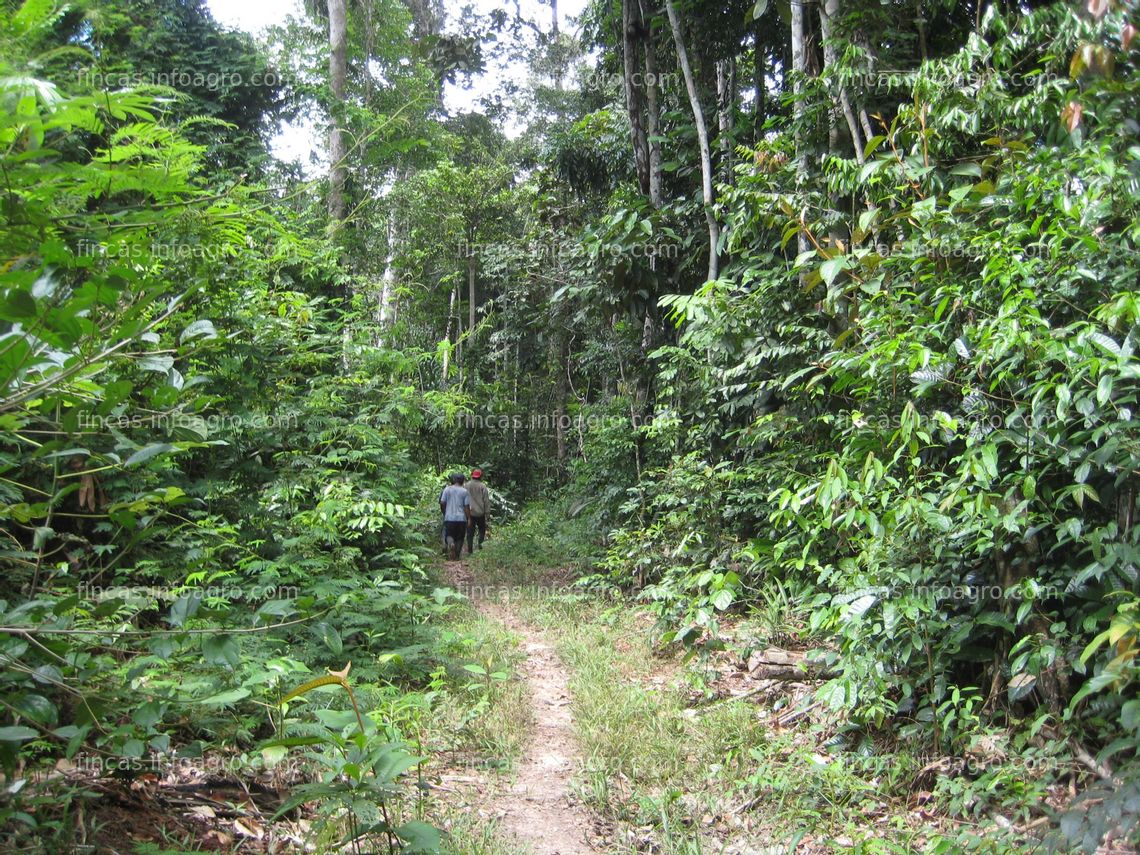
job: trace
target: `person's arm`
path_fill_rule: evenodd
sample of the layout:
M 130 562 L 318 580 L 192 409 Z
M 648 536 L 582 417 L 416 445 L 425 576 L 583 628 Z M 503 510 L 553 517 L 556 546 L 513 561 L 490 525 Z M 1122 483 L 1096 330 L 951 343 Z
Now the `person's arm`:
M 466 521 L 468 526 L 470 526 L 471 522 L 470 499 L 470 495 L 465 493 L 464 500 L 464 510 Z

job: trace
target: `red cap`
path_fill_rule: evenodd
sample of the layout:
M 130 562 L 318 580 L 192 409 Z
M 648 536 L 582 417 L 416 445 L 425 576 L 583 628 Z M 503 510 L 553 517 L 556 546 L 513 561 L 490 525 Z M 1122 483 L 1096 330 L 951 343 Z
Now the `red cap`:
M 471 478 L 477 479 L 481 477 L 482 473 L 480 469 L 474 469 L 471 473 Z

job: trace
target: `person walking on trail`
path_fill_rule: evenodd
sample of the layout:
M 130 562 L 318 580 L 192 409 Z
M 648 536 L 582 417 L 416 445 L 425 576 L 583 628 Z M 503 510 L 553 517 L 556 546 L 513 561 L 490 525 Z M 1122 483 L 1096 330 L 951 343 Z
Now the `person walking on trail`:
M 441 495 L 441 518 L 440 530 L 441 544 L 446 552 L 447 544 L 447 529 L 445 515 L 445 509 L 443 504 Z M 452 474 L 444 477 L 441 492 L 447 488 L 451 482 Z
M 465 478 L 457 473 L 450 476 L 451 483 L 441 492 L 439 503 L 444 516 L 445 538 L 449 560 L 459 560 L 466 531 L 471 516 L 470 507 L 470 498 L 467 491 L 462 485 Z
M 490 505 L 488 488 L 482 481 L 482 471 L 475 468 L 471 473 L 471 483 L 466 487 L 470 500 L 470 519 L 467 531 L 467 548 L 468 554 L 473 554 L 473 547 L 475 528 L 479 529 L 479 548 L 481 549 L 486 536 L 487 528 L 487 519 Z

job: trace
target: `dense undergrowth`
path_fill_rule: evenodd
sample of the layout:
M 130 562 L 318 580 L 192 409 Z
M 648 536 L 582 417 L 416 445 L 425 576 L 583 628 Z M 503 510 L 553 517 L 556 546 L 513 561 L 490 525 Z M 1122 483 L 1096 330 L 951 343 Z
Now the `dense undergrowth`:
M 268 186 L 229 181 L 219 194 L 217 165 L 169 119 L 169 91 L 139 89 L 96 95 L 21 74 L 9 62 L 43 63 L 29 54 L 58 21 L 49 6 L 30 4 L 3 19 L 2 120 L 5 224 L 0 236 L 3 337 L 0 346 L 0 517 L 4 526 L 5 597 L 0 603 L 1 763 L 7 783 L 0 811 L 2 847 L 64 851 L 123 842 L 100 838 L 97 778 L 147 779 L 195 763 L 216 777 L 240 778 L 279 769 L 293 786 L 277 813 L 289 816 L 300 801 L 318 804 L 329 822 L 325 845 L 372 840 L 430 850 L 437 833 L 417 819 L 404 773 L 421 762 L 414 741 L 425 689 L 462 668 L 463 644 L 440 626 L 453 603 L 426 568 L 437 474 L 413 459 L 410 439 L 441 408 L 414 388 L 423 358 L 382 346 L 370 315 L 319 294 L 337 278 L 335 255 L 304 204 L 274 203 Z M 69 759 L 74 778 L 51 774 L 58 759 Z
M 1134 830 L 1137 771 L 1136 625 L 1137 331 L 1135 272 L 1140 174 L 1133 51 L 1120 52 L 1111 21 L 1083 21 L 1058 4 L 1013 21 L 992 15 L 981 37 L 916 71 L 913 103 L 899 103 L 867 146 L 866 163 L 830 156 L 806 194 L 778 137 L 752 148 L 723 200 L 730 263 L 718 281 L 666 301 L 679 328 L 678 343 L 657 350 L 658 409 L 645 443 L 670 453 L 631 488 L 599 580 L 639 589 L 656 607 L 670 638 L 699 648 L 716 644 L 724 615 L 785 599 L 797 605 L 821 662 L 837 672 L 817 694 L 876 741 L 886 734 L 963 757 L 996 735 L 1031 761 L 1049 744 L 1096 759 L 1084 773 L 1088 812 L 1077 807 L 1060 822 L 1065 837 L 1088 848 L 1118 821 Z M 1083 44 L 1104 44 L 1121 62 L 1111 79 L 1069 66 Z M 795 235 L 796 215 L 806 204 L 816 246 L 787 264 L 771 247 Z M 1074 129 L 1061 121 L 1067 103 L 1087 104 L 1086 120 Z M 1021 88 L 1004 81 L 1001 68 L 1033 68 Z M 967 95 L 957 82 L 968 71 L 980 81 Z

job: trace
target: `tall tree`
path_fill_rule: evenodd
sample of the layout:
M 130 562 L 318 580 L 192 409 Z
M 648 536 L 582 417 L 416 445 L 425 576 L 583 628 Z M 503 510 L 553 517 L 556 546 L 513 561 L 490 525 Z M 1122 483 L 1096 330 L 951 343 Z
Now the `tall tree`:
M 665 0 L 665 5 L 673 36 L 679 64 L 681 68 L 697 131 L 700 154 L 702 183 L 702 200 L 708 228 L 709 251 L 707 280 L 716 280 L 718 273 L 719 226 L 715 215 L 711 152 L 707 127 L 685 44 L 681 23 L 673 0 Z
M 347 177 L 347 151 L 345 129 L 347 62 L 347 0 L 328 0 L 327 7 L 329 22 L 329 69 L 330 89 L 332 97 L 329 149 L 330 165 L 330 182 L 328 206 L 331 227 L 335 231 L 341 228 L 347 212 L 346 192 L 345 188 Z
M 793 112 L 795 132 L 797 186 L 802 187 L 808 176 L 808 157 L 806 135 L 804 126 L 805 106 L 803 98 L 803 83 L 807 70 L 806 36 L 804 4 L 797 2 L 792 2 L 790 11 L 791 49 L 793 80 Z M 804 227 L 800 227 L 797 236 L 797 248 L 801 255 L 809 249 L 809 241 Z
M 642 192 L 648 195 L 650 190 L 649 147 L 645 126 L 643 122 L 643 98 L 642 85 L 638 82 L 639 72 L 639 47 L 644 27 L 638 0 L 622 0 L 623 82 L 638 184 Z
M 645 24 L 643 42 L 645 81 L 646 131 L 648 147 L 648 192 L 651 203 L 655 208 L 660 208 L 663 202 L 662 180 L 663 176 L 663 161 L 661 144 L 660 107 L 661 84 L 657 63 L 652 19 L 646 12 L 644 0 L 638 0 L 641 19 Z
M 837 119 L 840 114 L 847 124 L 855 156 L 859 164 L 864 163 L 864 147 L 857 118 L 846 86 L 841 81 L 836 81 L 833 93 L 834 104 L 829 123 L 829 148 L 833 154 L 838 154 L 840 147 L 840 131 Z M 839 13 L 840 0 L 824 0 L 819 4 L 820 34 L 822 39 L 825 69 L 834 69 L 838 62 L 838 52 L 836 44 L 835 23 Z

